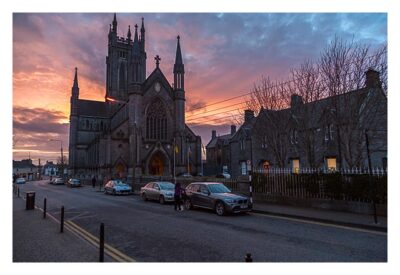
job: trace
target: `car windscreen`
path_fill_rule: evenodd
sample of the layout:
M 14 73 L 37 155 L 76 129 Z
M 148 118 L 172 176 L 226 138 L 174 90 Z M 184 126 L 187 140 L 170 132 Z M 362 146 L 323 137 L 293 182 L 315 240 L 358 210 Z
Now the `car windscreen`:
M 160 189 L 163 190 L 173 190 L 175 188 L 174 184 L 167 182 L 163 182 L 165 183 L 159 183 Z
M 227 187 L 222 184 L 209 184 L 208 187 L 210 192 L 213 193 L 229 193 L 232 191 L 227 188 Z
M 119 181 L 115 181 L 114 184 L 114 185 L 119 186 L 124 186 L 127 185 L 123 182 Z

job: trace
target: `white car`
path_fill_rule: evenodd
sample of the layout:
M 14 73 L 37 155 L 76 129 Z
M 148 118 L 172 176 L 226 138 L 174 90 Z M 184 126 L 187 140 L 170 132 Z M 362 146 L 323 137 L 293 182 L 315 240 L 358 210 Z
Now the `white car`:
M 15 182 L 17 184 L 25 184 L 26 182 L 25 178 L 17 178 Z
M 173 183 L 169 182 L 151 182 L 142 187 L 140 193 L 143 200 L 156 200 L 163 204 L 166 202 L 170 202 L 174 201 L 174 192 L 175 186 Z
M 125 183 L 120 180 L 111 180 L 107 182 L 107 183 L 104 187 L 104 193 L 107 194 L 112 194 L 114 195 L 121 194 L 119 195 L 126 194 L 128 195 L 132 193 L 132 189 L 129 185 Z
M 53 180 L 52 184 L 57 185 L 64 185 L 64 181 L 63 178 L 59 177 L 58 177 L 54 179 Z

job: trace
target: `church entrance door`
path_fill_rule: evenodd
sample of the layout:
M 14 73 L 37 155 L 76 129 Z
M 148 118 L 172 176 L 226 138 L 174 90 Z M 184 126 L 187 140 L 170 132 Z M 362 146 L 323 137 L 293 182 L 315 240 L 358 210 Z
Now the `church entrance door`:
M 151 158 L 149 162 L 149 174 L 152 175 L 163 175 L 164 173 L 164 168 L 165 168 L 163 155 L 159 152 L 156 152 Z

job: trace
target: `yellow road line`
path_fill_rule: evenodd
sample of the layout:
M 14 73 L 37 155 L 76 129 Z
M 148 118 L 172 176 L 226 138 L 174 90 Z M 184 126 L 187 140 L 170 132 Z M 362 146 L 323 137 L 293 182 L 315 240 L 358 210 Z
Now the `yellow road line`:
M 120 251 L 105 243 L 104 245 L 106 254 L 113 254 L 117 256 L 121 261 L 128 262 L 135 262 L 135 260 Z M 84 239 L 89 239 L 96 243 L 97 247 L 99 243 L 99 239 L 73 222 L 69 220 L 65 222 L 66 224 L 72 227 L 76 230 L 80 232 L 80 234 L 84 236 L 86 238 Z
M 254 212 L 250 214 L 252 215 L 265 216 L 277 219 L 280 219 L 292 221 L 305 223 L 319 225 L 329 227 L 337 228 L 355 231 L 380 235 L 386 236 L 387 234 L 386 232 L 382 232 L 371 230 L 341 225 L 338 225 L 326 223 L 314 221 L 306 220 L 281 216 L 269 215 L 270 214 L 254 213 Z

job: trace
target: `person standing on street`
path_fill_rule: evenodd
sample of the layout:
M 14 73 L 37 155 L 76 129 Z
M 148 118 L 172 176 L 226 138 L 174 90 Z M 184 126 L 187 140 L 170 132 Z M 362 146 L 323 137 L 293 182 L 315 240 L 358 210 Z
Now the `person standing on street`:
M 182 190 L 181 185 L 179 182 L 175 184 L 174 201 L 174 207 L 175 211 L 182 211 L 182 204 L 181 200 L 182 196 Z
M 92 187 L 95 188 L 96 183 L 96 179 L 94 175 L 92 178 Z

